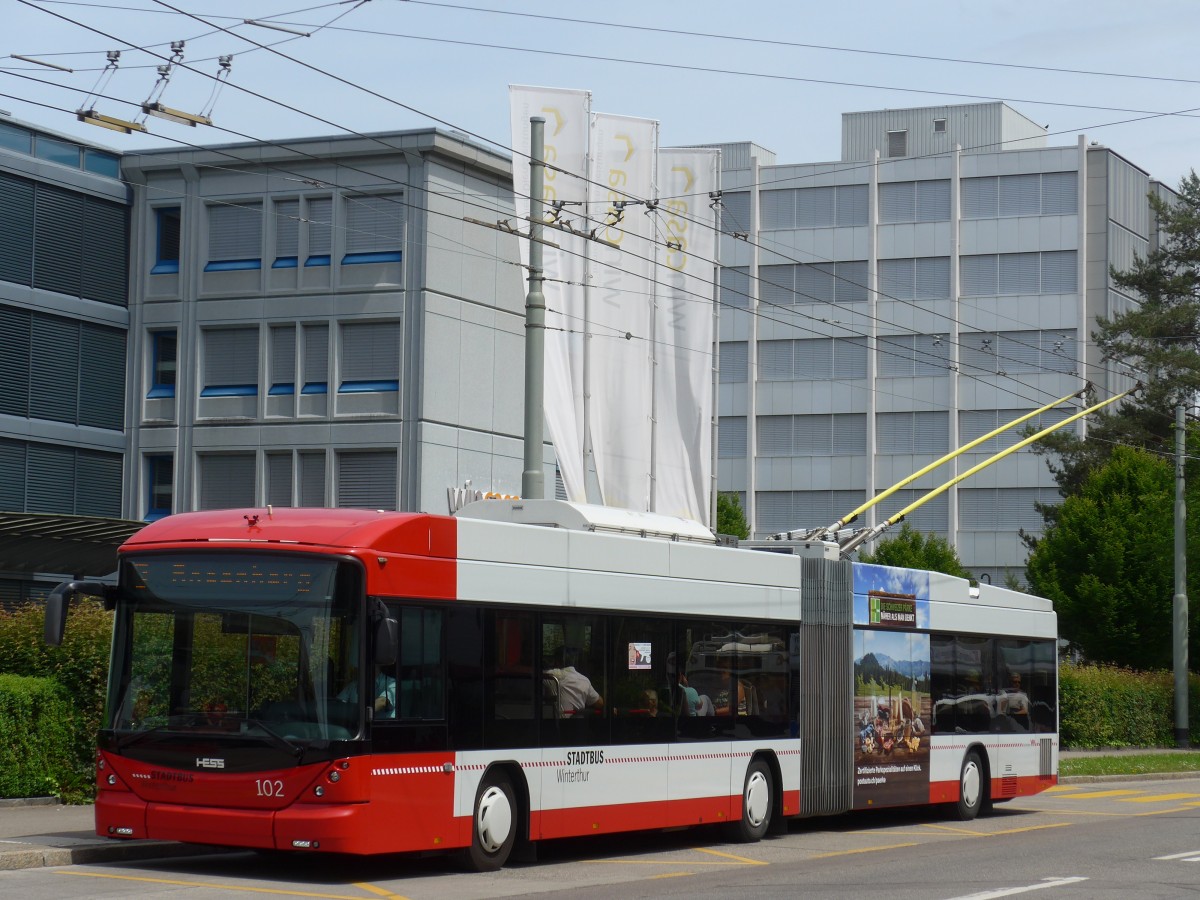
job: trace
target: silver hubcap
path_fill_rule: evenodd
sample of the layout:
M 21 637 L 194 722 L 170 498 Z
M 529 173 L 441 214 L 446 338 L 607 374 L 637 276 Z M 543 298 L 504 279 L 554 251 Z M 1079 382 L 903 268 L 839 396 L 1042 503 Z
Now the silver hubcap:
M 745 814 L 748 823 L 753 827 L 758 828 L 765 820 L 769 811 L 769 786 L 766 778 L 761 771 L 753 771 L 750 776 L 746 786 L 744 802 Z
M 512 808 L 507 795 L 499 787 L 491 786 L 485 790 L 479 800 L 476 818 L 476 827 L 481 846 L 487 853 L 494 853 L 501 848 L 509 836 L 512 826 Z
M 966 806 L 973 807 L 978 803 L 981 790 L 981 779 L 979 766 L 972 760 L 967 762 L 962 773 L 961 788 L 963 801 Z

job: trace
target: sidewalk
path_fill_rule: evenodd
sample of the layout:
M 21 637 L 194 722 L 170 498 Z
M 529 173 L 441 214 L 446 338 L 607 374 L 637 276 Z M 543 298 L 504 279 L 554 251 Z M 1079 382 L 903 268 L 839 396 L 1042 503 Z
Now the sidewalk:
M 94 833 L 93 806 L 65 806 L 52 798 L 36 798 L 28 800 L 0 800 L 0 870 L 140 860 L 218 852 L 212 848 L 191 846 L 169 841 L 131 841 L 104 839 Z

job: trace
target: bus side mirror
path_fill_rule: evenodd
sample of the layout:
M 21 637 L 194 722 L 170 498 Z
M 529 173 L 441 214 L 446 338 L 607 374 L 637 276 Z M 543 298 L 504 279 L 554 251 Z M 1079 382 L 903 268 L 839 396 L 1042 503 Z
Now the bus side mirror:
M 50 646 L 60 646 L 64 637 L 67 616 L 71 599 L 77 594 L 102 597 L 105 601 L 106 608 L 110 608 L 110 586 L 100 582 L 72 581 L 59 584 L 49 595 L 46 602 L 43 641 Z
M 398 654 L 398 623 L 394 618 L 384 617 L 377 620 L 373 637 L 373 655 L 375 664 L 382 667 L 389 667 L 395 665 Z

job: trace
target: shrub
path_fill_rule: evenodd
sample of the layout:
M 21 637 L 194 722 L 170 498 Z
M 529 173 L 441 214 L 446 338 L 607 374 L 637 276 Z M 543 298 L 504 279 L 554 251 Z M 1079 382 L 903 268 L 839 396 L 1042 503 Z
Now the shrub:
M 0 797 L 7 798 L 54 795 L 59 794 L 61 785 L 73 783 L 74 777 L 76 741 L 75 726 L 77 721 L 65 692 L 52 679 L 0 674 L 0 733 L 5 737 L 0 743 Z
M 1112 666 L 1063 664 L 1059 669 L 1059 707 L 1061 739 L 1063 746 L 1073 749 L 1174 746 L 1174 680 L 1171 672 L 1140 672 Z M 1191 742 L 1200 741 L 1200 677 L 1190 677 L 1189 723 Z
M 64 692 L 68 702 L 66 711 L 73 740 L 72 764 L 67 771 L 59 773 L 59 792 L 68 802 L 89 800 L 94 790 L 94 747 L 104 708 L 112 627 L 112 614 L 95 601 L 86 600 L 72 604 L 63 644 L 58 647 L 47 646 L 43 641 L 44 606 L 29 604 L 10 612 L 0 611 L 0 673 L 52 678 Z

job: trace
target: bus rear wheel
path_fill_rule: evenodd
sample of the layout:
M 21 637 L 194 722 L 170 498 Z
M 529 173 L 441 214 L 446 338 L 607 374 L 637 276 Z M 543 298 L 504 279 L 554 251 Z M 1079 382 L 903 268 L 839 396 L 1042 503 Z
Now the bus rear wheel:
M 760 759 L 751 762 L 746 775 L 741 806 L 741 819 L 728 825 L 727 834 L 730 839 L 742 843 L 750 843 L 759 841 L 765 836 L 770 825 L 774 803 L 774 786 L 771 770 L 767 763 Z
M 518 818 L 514 792 L 510 779 L 503 772 L 486 776 L 479 789 L 476 800 L 472 822 L 472 842 L 466 853 L 466 862 L 469 869 L 479 872 L 496 871 L 505 865 L 515 843 Z
M 972 749 L 965 757 L 960 775 L 960 790 L 956 810 L 959 821 L 969 821 L 976 818 L 984 804 L 984 770 L 978 753 Z

